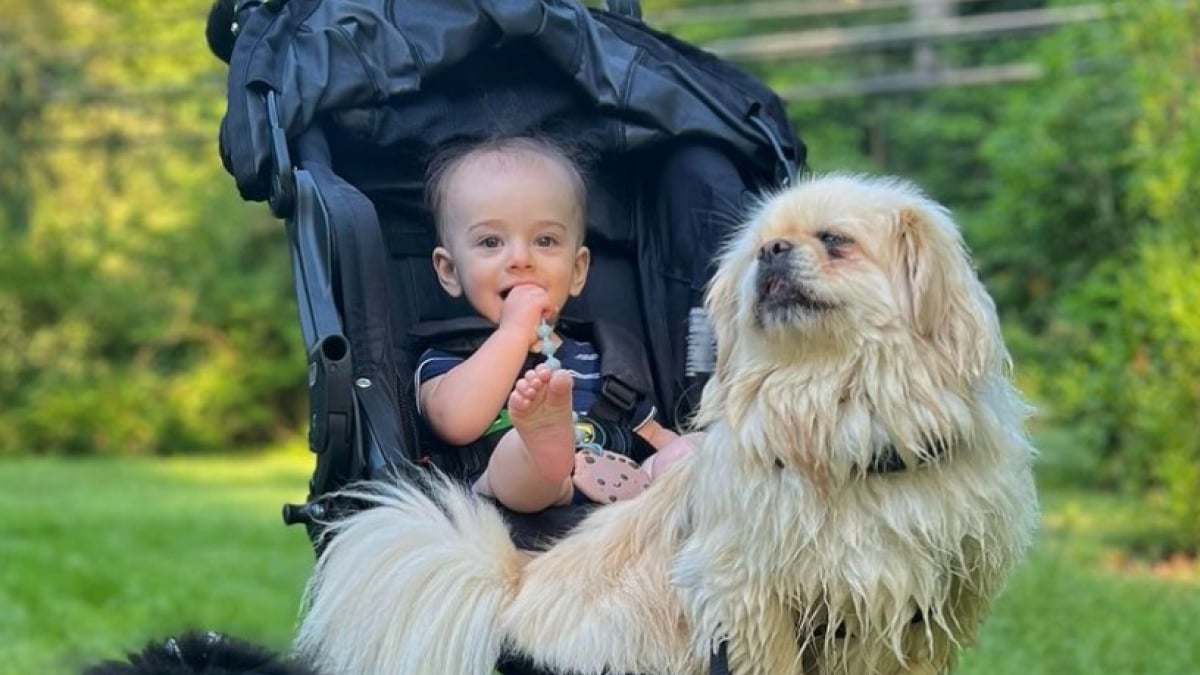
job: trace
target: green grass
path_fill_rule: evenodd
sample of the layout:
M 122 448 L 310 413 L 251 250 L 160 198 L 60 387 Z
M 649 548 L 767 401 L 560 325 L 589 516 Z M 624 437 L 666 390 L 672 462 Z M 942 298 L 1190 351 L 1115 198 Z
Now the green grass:
M 281 526 L 279 504 L 302 498 L 311 460 L 303 450 L 233 457 L 159 460 L 0 460 L 0 655 L 0 673 L 68 674 L 97 659 L 117 656 L 146 642 L 189 627 L 221 630 L 285 649 L 294 626 L 302 585 L 313 560 L 303 531 Z M 963 675 L 1122 674 L 1182 675 L 1200 672 L 1200 643 L 1194 633 L 1200 622 L 1200 577 L 1194 564 L 1167 578 L 1112 554 L 1114 542 L 1138 533 L 1147 524 L 1136 504 L 1112 496 L 1060 491 L 1044 494 L 1045 524 L 1032 556 L 1018 571 L 958 672 Z
M 71 673 L 97 658 L 116 657 L 153 639 L 187 628 L 211 628 L 256 639 L 277 648 L 285 648 L 296 617 L 302 585 L 313 560 L 303 529 L 282 527 L 280 504 L 303 498 L 311 459 L 301 451 L 230 458 L 150 460 L 0 460 L 0 655 L 0 674 Z
M 1119 553 L 1121 544 L 1145 522 L 1137 504 L 1111 496 L 1075 492 L 1043 493 L 1044 526 L 1030 558 L 1023 564 L 997 602 L 977 645 L 965 655 L 959 673 L 966 675 L 1094 674 L 1113 675 L 1194 675 L 1200 671 L 1200 572 L 1194 562 L 1170 575 L 1156 573 L 1151 564 L 1130 563 Z

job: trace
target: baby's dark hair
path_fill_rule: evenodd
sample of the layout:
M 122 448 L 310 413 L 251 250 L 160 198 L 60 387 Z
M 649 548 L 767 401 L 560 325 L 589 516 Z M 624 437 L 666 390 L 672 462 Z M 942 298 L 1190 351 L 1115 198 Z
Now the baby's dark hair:
M 425 200 L 435 225 L 439 242 L 444 242 L 446 189 L 453 172 L 469 159 L 486 154 L 526 153 L 547 159 L 557 164 L 567 172 L 580 210 L 581 218 L 585 217 L 587 204 L 585 179 L 579 164 L 574 158 L 575 154 L 565 145 L 540 136 L 507 136 L 486 139 L 481 141 L 453 143 L 440 150 L 428 164 L 425 186 Z

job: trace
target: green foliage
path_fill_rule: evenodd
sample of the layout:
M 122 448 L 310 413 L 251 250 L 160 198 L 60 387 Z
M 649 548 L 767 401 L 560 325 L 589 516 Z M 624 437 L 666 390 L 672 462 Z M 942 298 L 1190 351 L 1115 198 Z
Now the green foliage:
M 77 228 L 73 237 L 39 239 L 40 227 L 8 245 L 0 269 L 0 313 L 5 319 L 0 337 L 0 449 L 80 454 L 170 452 L 226 447 L 232 443 L 261 440 L 297 427 L 294 401 L 301 381 L 303 361 L 286 281 L 286 258 L 277 225 L 259 218 L 256 222 L 227 200 L 228 213 L 243 213 L 242 219 L 205 217 L 186 209 L 196 189 L 167 184 L 156 188 L 163 196 L 178 194 L 176 210 L 183 215 L 179 228 L 157 233 L 147 232 L 142 213 L 131 213 L 121 238 L 107 236 L 107 228 Z
M 25 155 L 37 148 L 36 134 L 46 111 L 48 94 L 46 83 L 72 77 L 76 68 L 57 59 L 35 58 L 29 51 L 33 48 L 21 36 L 36 35 L 52 41 L 61 32 L 53 7 L 38 3 L 20 10 L 6 9 L 6 19 L 0 27 L 0 75 L 0 89 L 4 94 L 0 99 L 0 231 L 22 228 L 28 223 L 32 206 L 30 168 L 24 160 Z
M 1118 21 L 1065 31 L 1042 47 L 1049 78 L 1009 98 L 983 148 L 995 184 L 989 201 L 974 215 L 972 232 L 986 275 L 1001 303 L 1016 309 L 1019 321 L 1017 344 L 1051 423 L 1069 426 L 1094 454 L 1075 478 L 1145 492 L 1170 515 L 1182 548 L 1200 548 L 1200 508 L 1193 497 L 1200 484 L 1200 433 L 1192 421 L 1200 407 L 1200 322 L 1194 310 L 1200 300 L 1200 224 L 1195 217 L 1200 201 L 1192 188 L 1200 178 L 1200 75 L 1195 70 L 1200 10 L 1191 5 L 1165 1 L 1128 5 Z
M 996 110 L 994 126 L 980 145 L 980 157 L 986 168 L 986 196 L 966 221 L 981 272 L 1001 307 L 1008 311 L 1013 347 L 1026 389 L 1040 401 L 1048 422 L 1068 426 L 1087 452 L 1072 455 L 1089 470 L 1075 473 L 1075 479 L 1113 483 L 1130 475 L 1117 432 L 1126 413 L 1119 391 L 1109 396 L 1110 382 L 1119 379 L 1124 363 L 1117 281 L 1133 252 L 1127 185 L 1133 165 L 1129 139 L 1137 112 L 1124 55 L 1111 48 L 1117 41 L 1116 25 L 1103 23 L 1064 30 L 1042 43 L 1036 55 L 1046 74 L 1042 80 L 1009 89 Z
M 0 175 L 0 196 L 11 218 L 0 231 L 0 453 L 131 454 L 207 450 L 294 434 L 300 424 L 304 361 L 292 302 L 282 228 L 261 205 L 242 204 L 211 146 L 221 111 L 220 65 L 203 46 L 201 7 L 193 9 L 195 22 L 170 21 L 158 2 L 72 5 L 54 3 L 18 14 L 20 23 L 53 25 L 52 32 L 14 31 L 0 50 L 0 79 L 33 80 L 34 91 L 0 102 L 0 115 L 21 121 L 0 130 L 0 153 L 10 146 L 22 149 Z M 127 35 L 138 35 L 137 53 L 153 56 L 133 59 L 122 41 Z M 53 79 L 28 76 L 27 72 L 71 74 Z M 38 106 L 21 106 L 24 99 L 40 99 Z
M 1152 457 L 1150 471 L 1166 494 L 1165 505 L 1194 550 L 1200 549 L 1200 504 L 1194 498 L 1200 488 L 1200 430 L 1194 422 L 1200 407 L 1200 281 L 1200 218 L 1200 198 L 1194 187 L 1200 183 L 1200 73 L 1196 69 L 1200 54 L 1195 38 L 1200 30 L 1200 8 L 1195 4 L 1156 0 L 1141 4 L 1123 24 L 1141 111 L 1132 139 L 1138 162 L 1132 197 L 1146 213 L 1146 224 L 1139 235 L 1136 261 L 1121 287 L 1128 318 L 1126 335 L 1135 358 L 1130 363 L 1130 378 L 1123 383 L 1137 382 L 1130 395 L 1131 421 L 1124 440 L 1133 451 Z
M 1180 223 L 1170 222 L 1140 243 L 1137 264 L 1122 284 L 1128 345 L 1133 353 L 1121 378 L 1112 382 L 1114 392 L 1123 386 L 1123 396 L 1128 407 L 1128 425 L 1120 429 L 1122 447 L 1127 454 L 1145 462 L 1138 472 L 1151 480 L 1146 482 L 1162 488 L 1163 503 L 1183 537 L 1186 547 L 1195 552 L 1200 551 L 1200 502 L 1195 498 L 1200 491 L 1200 427 L 1194 423 L 1200 404 L 1200 313 L 1200 269 L 1196 262 L 1200 253 L 1200 242 L 1194 234 L 1184 237 L 1172 231 Z
M 972 242 L 980 255 L 982 270 L 1001 304 L 1019 309 L 1023 323 L 1033 331 L 1051 330 L 1063 293 L 1074 293 L 1080 284 L 1104 262 L 1130 255 L 1132 248 L 1126 185 L 1131 167 L 1130 134 L 1137 113 L 1123 55 L 1112 50 L 1117 28 L 1109 23 L 1064 30 L 1043 45 L 1039 55 L 1047 76 L 1029 86 L 1012 88 L 1001 102 L 993 130 L 979 148 L 988 169 L 988 199 L 971 220 Z

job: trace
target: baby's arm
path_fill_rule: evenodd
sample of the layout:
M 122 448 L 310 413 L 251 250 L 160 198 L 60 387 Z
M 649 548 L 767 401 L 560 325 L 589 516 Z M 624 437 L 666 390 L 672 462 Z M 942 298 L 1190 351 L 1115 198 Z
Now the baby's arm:
M 701 441 L 703 435 L 699 432 L 691 433 L 682 436 L 664 427 L 655 420 L 651 419 L 634 431 L 645 440 L 655 447 L 656 453 L 645 460 L 642 465 L 652 480 L 657 479 L 668 467 L 692 452 Z
M 418 393 L 423 416 L 440 439 L 452 445 L 465 445 L 478 439 L 495 419 L 497 412 L 503 407 L 524 364 L 536 336 L 536 327 L 549 306 L 545 290 L 532 286 L 514 287 L 506 299 L 499 326 L 477 351 L 453 369 L 420 385 Z
M 457 366 L 446 373 L 422 383 L 418 392 L 423 416 L 440 439 L 452 445 L 465 445 L 479 438 L 495 419 L 512 389 L 512 384 L 520 372 L 529 349 L 530 339 L 513 331 L 496 330 L 479 349 Z
M 661 450 L 673 441 L 679 438 L 678 434 L 665 427 L 658 423 L 656 419 L 651 418 L 637 428 L 635 431 L 641 438 L 649 443 L 657 450 Z

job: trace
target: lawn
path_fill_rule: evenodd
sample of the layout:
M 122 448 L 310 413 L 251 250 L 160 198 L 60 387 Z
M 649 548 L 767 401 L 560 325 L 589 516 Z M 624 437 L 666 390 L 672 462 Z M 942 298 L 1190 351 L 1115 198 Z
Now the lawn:
M 302 450 L 230 458 L 147 460 L 0 460 L 0 654 L 0 675 L 77 673 L 81 663 L 118 655 L 156 637 L 190 627 L 219 629 L 283 648 L 295 623 L 302 585 L 313 560 L 303 529 L 282 526 L 280 504 L 303 498 L 311 459 Z
M 311 458 L 296 449 L 235 457 L 152 460 L 0 460 L 0 654 L 0 674 L 67 674 L 98 658 L 116 656 L 149 640 L 189 627 L 216 628 L 285 649 L 294 624 L 302 586 L 313 558 L 302 530 L 281 526 L 279 505 L 302 498 Z M 1016 575 L 958 672 L 964 675 L 1179 674 L 1200 672 L 1200 578 L 1194 565 L 1177 565 L 1165 571 L 1129 562 L 1112 552 L 1112 541 L 1144 526 L 1135 505 L 1112 496 L 1052 490 L 1044 495 L 1045 522 L 1033 555 Z

